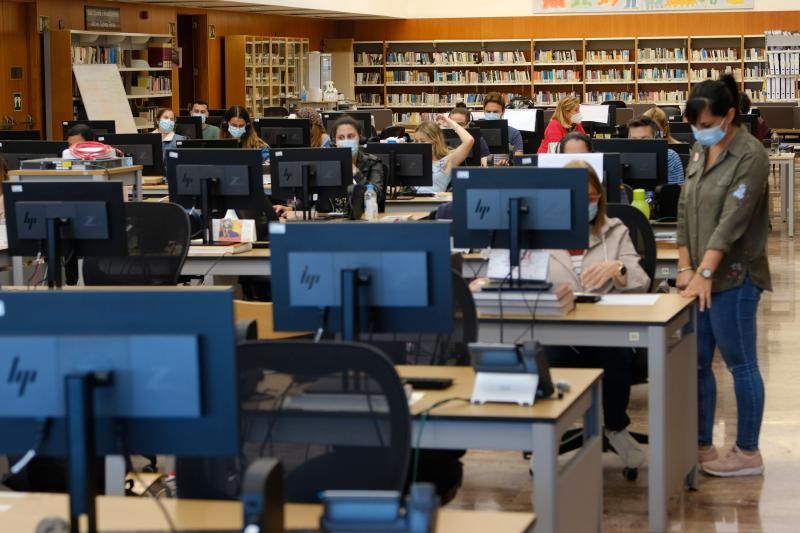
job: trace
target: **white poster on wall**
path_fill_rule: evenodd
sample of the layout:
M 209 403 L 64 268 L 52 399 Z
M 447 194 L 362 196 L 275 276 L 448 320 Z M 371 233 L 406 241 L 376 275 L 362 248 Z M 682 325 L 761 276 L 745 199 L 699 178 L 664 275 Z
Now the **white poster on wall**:
M 534 0 L 534 14 L 614 13 L 619 12 L 634 13 L 664 11 L 705 11 L 754 9 L 754 0 Z

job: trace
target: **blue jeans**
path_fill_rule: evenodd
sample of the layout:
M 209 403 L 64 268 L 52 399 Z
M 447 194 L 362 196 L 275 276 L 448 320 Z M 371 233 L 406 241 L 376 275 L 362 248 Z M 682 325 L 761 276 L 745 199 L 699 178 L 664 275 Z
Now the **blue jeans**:
M 697 340 L 698 344 L 698 374 L 699 442 L 701 446 L 711 445 L 716 403 L 716 383 L 712 368 L 712 362 L 717 345 L 728 369 L 733 375 L 737 409 L 737 448 L 748 451 L 757 450 L 764 407 L 764 387 L 758 364 L 756 345 L 756 313 L 762 290 L 752 284 L 750 277 L 746 276 L 742 286 L 712 294 L 712 309 L 698 314 Z

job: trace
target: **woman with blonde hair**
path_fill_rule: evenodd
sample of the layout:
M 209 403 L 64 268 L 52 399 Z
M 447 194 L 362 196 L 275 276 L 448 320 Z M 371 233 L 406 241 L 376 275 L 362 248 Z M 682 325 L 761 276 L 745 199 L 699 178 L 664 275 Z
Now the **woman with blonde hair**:
M 537 153 L 547 153 L 551 144 L 558 143 L 569 133 L 575 131 L 582 133 L 586 133 L 581 124 L 582 120 L 582 116 L 580 112 L 580 102 L 575 96 L 569 96 L 561 99 L 558 103 L 555 111 L 545 130 L 542 141 Z
M 650 118 L 657 124 L 661 131 L 663 136 L 667 140 L 669 144 L 682 144 L 678 140 L 671 136 L 668 117 L 662 109 L 658 107 L 652 107 L 643 113 L 643 116 Z
M 320 115 L 314 108 L 299 108 L 296 113 L 296 118 L 301 119 L 307 119 L 311 122 L 310 135 L 311 139 L 310 148 L 327 148 L 332 147 L 332 141 L 325 129 Z
M 432 145 L 433 187 L 421 187 L 417 189 L 417 193 L 446 192 L 450 184 L 450 177 L 452 168 L 461 165 L 470 154 L 474 143 L 474 139 L 467 130 L 446 115 L 438 114 L 435 121 L 423 121 L 416 129 L 414 135 L 415 141 L 419 143 L 427 143 Z M 453 129 L 462 143 L 454 149 L 450 149 L 446 143 L 441 128 L 446 127 Z

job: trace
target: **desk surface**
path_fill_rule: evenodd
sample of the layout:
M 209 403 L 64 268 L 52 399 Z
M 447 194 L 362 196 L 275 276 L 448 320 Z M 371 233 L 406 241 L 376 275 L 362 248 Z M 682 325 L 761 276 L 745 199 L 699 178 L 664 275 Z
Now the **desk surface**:
M 590 304 L 576 304 L 576 309 L 564 316 L 551 316 L 537 317 L 536 321 L 545 322 L 584 323 L 595 323 L 611 325 L 636 324 L 664 325 L 694 304 L 694 299 L 685 298 L 677 294 L 661 294 L 657 302 L 651 306 L 602 305 Z M 529 313 L 524 314 L 504 313 L 503 319 L 507 321 L 530 321 L 531 317 Z M 495 313 L 479 313 L 479 318 L 483 320 L 500 320 L 500 315 Z
M 780 153 L 778 154 L 769 154 L 768 158 L 771 161 L 789 161 L 795 158 L 795 153 Z
M 457 418 L 506 419 L 555 422 L 566 412 L 581 395 L 602 377 L 602 371 L 598 369 L 582 369 L 552 368 L 551 374 L 553 381 L 563 380 L 570 382 L 571 390 L 561 399 L 538 399 L 532 407 L 523 407 L 518 405 L 496 403 L 477 405 L 462 401 L 454 401 L 441 405 L 430 412 L 429 417 Z M 421 377 L 452 378 L 454 383 L 448 388 L 443 390 L 426 390 L 422 399 L 410 406 L 412 415 L 418 415 L 439 401 L 451 398 L 470 399 L 476 374 L 471 367 L 401 365 L 396 367 L 401 377 Z
M 23 493 L 0 492 L 0 519 L 3 525 L 2 530 L 10 532 L 33 532 L 41 519 L 48 517 L 66 517 L 68 513 L 68 496 L 61 494 Z M 100 496 L 97 501 L 98 525 L 101 530 L 113 530 L 163 531 L 169 529 L 155 502 L 148 498 Z M 162 499 L 165 507 L 173 519 L 178 530 L 195 529 L 242 529 L 242 512 L 240 502 Z M 528 530 L 535 520 L 534 513 L 515 513 L 484 511 L 469 511 L 442 509 L 439 513 L 437 533 L 481 533 L 489 531 L 500 533 L 520 533 Z M 286 507 L 285 516 L 286 527 L 293 529 L 318 527 L 322 507 L 318 505 L 305 505 L 291 504 Z
M 48 170 L 30 169 L 9 171 L 8 176 L 38 176 L 47 175 L 58 176 L 81 175 L 111 175 L 124 174 L 137 171 L 141 171 L 144 167 L 137 165 L 120 167 L 105 169 L 90 169 L 60 170 Z
M 678 260 L 678 248 L 676 243 L 665 242 L 657 242 L 657 260 L 666 261 Z M 485 260 L 481 256 L 481 252 L 471 252 L 463 255 L 464 259 L 472 261 Z

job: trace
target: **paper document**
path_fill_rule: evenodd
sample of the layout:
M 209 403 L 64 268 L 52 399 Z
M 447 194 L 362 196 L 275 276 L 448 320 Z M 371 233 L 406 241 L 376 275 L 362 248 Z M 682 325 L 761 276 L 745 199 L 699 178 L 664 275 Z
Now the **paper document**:
M 602 296 L 601 300 L 594 305 L 624 306 L 652 306 L 657 303 L 661 295 L 657 294 L 608 294 Z
M 0 224 L 0 249 L 4 249 L 8 248 L 7 228 L 6 224 Z
M 507 120 L 509 125 L 521 131 L 536 132 L 536 118 L 537 114 L 541 110 L 531 109 L 507 109 L 504 113 L 503 118 Z
M 592 122 L 604 124 L 609 124 L 609 105 L 594 105 L 580 104 L 580 112 L 582 116 L 582 122 Z
M 586 161 L 595 171 L 600 179 L 601 183 L 604 181 L 604 174 L 603 153 L 581 153 L 573 154 L 551 153 L 539 154 L 537 166 L 541 168 L 561 168 L 571 161 L 576 160 Z
M 408 399 L 408 403 L 409 407 L 412 406 L 424 398 L 425 394 L 424 392 L 418 391 L 413 391 Z
M 546 280 L 547 276 L 550 256 L 548 252 L 543 251 L 523 250 L 521 253 L 520 264 L 522 268 L 521 279 L 532 280 Z M 510 265 L 510 257 L 509 250 L 505 249 L 492 249 L 489 256 L 488 277 L 491 279 L 507 279 L 509 275 Z M 515 280 L 518 276 L 518 271 L 515 267 L 513 274 Z

